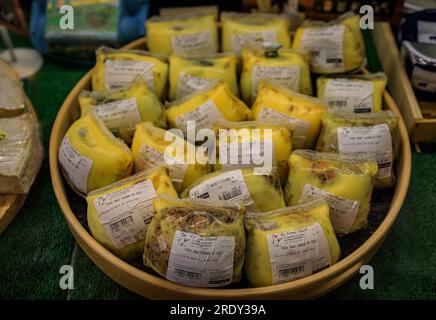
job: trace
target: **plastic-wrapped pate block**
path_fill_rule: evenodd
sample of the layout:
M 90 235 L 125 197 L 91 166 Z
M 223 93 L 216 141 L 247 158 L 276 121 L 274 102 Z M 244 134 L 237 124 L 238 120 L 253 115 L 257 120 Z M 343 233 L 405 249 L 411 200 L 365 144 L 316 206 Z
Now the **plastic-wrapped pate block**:
M 237 76 L 237 59 L 234 54 L 222 53 L 216 54 L 203 55 L 190 58 L 182 57 L 174 55 L 170 57 L 170 71 L 169 82 L 170 86 L 169 95 L 170 100 L 180 99 L 187 95 L 194 93 L 199 90 L 205 89 L 217 79 L 227 82 L 232 92 L 235 96 L 239 95 Z
M 91 110 L 100 118 L 108 129 L 117 136 L 123 139 L 126 143 L 130 143 L 137 124 L 141 122 L 149 121 L 161 127 L 166 127 L 163 106 L 154 93 L 149 90 L 145 81 L 142 77 L 136 76 L 133 82 L 124 88 L 95 92 L 83 91 L 78 98 L 82 116 L 84 116 Z
M 376 176 L 375 183 L 376 187 L 383 188 L 392 186 L 395 180 L 393 170 L 394 152 L 392 134 L 398 123 L 398 118 L 391 110 L 372 113 L 357 114 L 341 113 L 327 113 L 323 116 L 322 123 L 322 128 L 316 146 L 316 150 L 326 152 L 337 152 L 348 155 L 355 156 L 362 154 L 372 156 L 377 160 L 378 166 L 378 172 Z
M 243 205 L 249 210 L 254 211 L 268 211 L 279 208 L 285 207 L 285 203 L 278 173 L 275 169 L 269 172 L 257 173 L 253 167 L 233 170 L 222 170 L 213 172 L 199 179 L 181 194 L 182 197 L 199 198 L 203 199 L 229 201 L 227 202 Z
M 186 199 L 178 200 L 161 196 L 159 203 L 154 202 L 156 213 L 148 228 L 146 236 L 144 254 L 144 264 L 152 269 L 160 275 L 171 281 L 194 287 L 222 287 L 240 281 L 245 255 L 245 244 L 246 240 L 243 219 L 245 211 L 242 207 L 231 205 L 225 202 L 194 199 Z
M 382 110 L 382 97 L 387 84 L 387 78 L 384 73 L 380 72 L 379 73 L 359 75 L 348 75 L 324 76 L 317 79 L 317 97 L 324 100 L 330 111 L 339 111 L 353 113 L 361 113 L 378 112 Z
M 336 263 L 340 257 L 340 248 L 329 218 L 329 206 L 323 199 L 316 199 L 311 202 L 296 206 L 283 208 L 264 213 L 246 213 L 245 224 L 247 236 L 247 244 L 245 266 L 246 279 L 250 285 L 258 287 L 284 283 L 304 277 L 320 271 Z
M 43 147 L 41 142 L 40 129 L 37 121 L 30 113 L 26 113 L 20 116 L 9 118 L 0 118 L 0 193 L 13 193 L 24 194 L 29 192 L 30 188 L 33 183 L 41 165 L 43 158 Z
M 142 256 L 144 249 L 144 242 L 145 236 L 148 226 L 154 215 L 154 211 L 152 202 L 158 195 L 165 194 L 174 197 L 178 197 L 169 177 L 167 169 L 163 167 L 159 167 L 148 171 L 144 171 L 105 187 L 93 191 L 89 193 L 86 199 L 88 204 L 87 217 L 88 225 L 93 236 L 98 242 L 121 258 L 128 259 Z
M 147 43 L 148 49 L 152 52 L 163 53 L 169 55 L 174 54 L 188 56 L 202 54 L 214 53 L 218 51 L 219 44 L 218 41 L 218 30 L 214 15 L 208 14 L 186 14 L 172 17 L 153 17 L 146 21 L 147 37 Z
M 244 46 L 253 44 L 272 43 L 277 43 L 286 48 L 290 48 L 290 25 L 289 21 L 284 15 L 261 13 L 253 13 L 224 12 L 221 14 L 222 30 L 222 51 L 240 53 Z
M 241 86 L 241 95 L 244 101 L 251 104 L 254 100 L 258 91 L 259 83 L 262 79 L 282 86 L 288 89 L 308 95 L 312 95 L 312 87 L 310 75 L 309 60 L 308 52 L 303 50 L 287 49 L 280 49 L 275 45 L 266 45 L 262 46 L 244 48 L 242 52 L 242 59 L 243 65 L 240 84 Z
M 142 76 L 150 89 L 157 95 L 160 100 L 164 99 L 167 92 L 168 64 L 165 56 L 140 50 L 131 50 L 113 49 L 106 47 L 101 47 L 96 52 L 96 65 L 92 74 L 92 82 L 93 90 L 98 91 L 120 88 L 130 84 L 137 75 Z
M 296 205 L 300 203 L 309 201 L 320 196 L 326 200 L 330 208 L 330 218 L 337 234 L 348 234 L 367 226 L 367 218 L 370 211 L 371 197 L 374 185 L 374 178 L 378 170 L 376 159 L 360 156 L 350 156 L 331 153 L 325 153 L 308 150 L 297 150 L 292 153 L 289 162 L 289 175 L 285 190 L 286 204 L 291 205 Z
M 120 139 L 115 137 L 91 111 L 85 116 L 75 121 L 68 130 L 63 139 L 59 150 L 58 157 L 61 169 L 66 180 L 75 191 L 82 195 L 86 195 L 91 191 L 103 187 L 130 175 L 133 168 L 133 160 L 132 155 L 127 145 Z

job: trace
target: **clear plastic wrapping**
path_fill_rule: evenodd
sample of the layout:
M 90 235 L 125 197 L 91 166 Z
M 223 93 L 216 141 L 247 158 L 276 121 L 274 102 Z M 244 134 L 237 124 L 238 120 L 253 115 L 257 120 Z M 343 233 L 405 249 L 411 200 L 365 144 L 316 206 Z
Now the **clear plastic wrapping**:
M 317 79 L 317 97 L 324 100 L 330 111 L 340 111 L 354 113 L 361 113 L 378 112 L 382 110 L 382 97 L 387 84 L 387 78 L 384 73 L 380 72 L 372 74 L 352 75 L 346 75 L 324 76 Z
M 26 113 L 17 117 L 5 118 L 0 118 L 0 193 L 12 193 L 25 194 L 29 192 L 30 188 L 33 183 L 40 168 L 44 155 L 44 151 L 41 139 L 41 132 L 38 120 L 31 113 Z
M 340 257 L 340 248 L 329 218 L 329 207 L 325 201 L 319 198 L 311 202 L 296 206 L 284 208 L 262 213 L 246 213 L 245 224 L 247 236 L 247 243 L 245 263 L 244 267 L 246 278 L 249 284 L 256 287 L 284 283 L 316 273 L 336 263 Z
M 142 256 L 144 249 L 144 241 L 147 228 L 154 215 L 154 211 L 152 202 L 158 195 L 165 194 L 177 198 L 178 196 L 170 180 L 167 169 L 163 167 L 159 167 L 148 171 L 141 172 L 102 188 L 90 192 L 86 198 L 88 206 L 87 213 L 87 218 L 89 229 L 96 240 L 101 244 L 121 258 L 128 259 Z
M 164 53 L 169 55 L 173 54 L 194 55 L 200 53 L 204 54 L 217 52 L 219 47 L 218 38 L 218 30 L 214 15 L 210 14 L 197 14 L 187 14 L 170 17 L 153 17 L 146 21 L 147 35 L 147 44 L 148 48 L 151 52 Z
M 349 234 L 367 226 L 367 218 L 370 211 L 371 199 L 374 183 L 374 178 L 378 170 L 377 163 L 375 159 L 363 155 L 357 156 L 350 156 L 332 153 L 325 153 L 309 150 L 297 150 L 292 153 L 289 162 L 289 175 L 285 190 L 286 203 L 290 206 L 309 201 L 316 197 L 323 197 L 330 206 L 330 218 L 337 234 Z
M 285 48 L 290 48 L 290 23 L 286 16 L 277 14 L 258 13 L 221 12 L 222 32 L 222 51 L 227 52 L 234 52 L 239 53 L 245 45 L 270 42 L 282 44 Z
M 227 82 L 232 92 L 235 96 L 239 95 L 237 76 L 237 57 L 233 54 L 222 53 L 220 54 L 198 55 L 190 58 L 172 55 L 170 58 L 170 71 L 169 82 L 170 86 L 169 95 L 170 100 L 180 99 L 199 90 L 205 89 L 217 79 Z
M 137 123 L 149 121 L 160 127 L 166 127 L 163 106 L 154 93 L 149 90 L 145 81 L 142 77 L 136 76 L 132 83 L 124 88 L 98 92 L 82 91 L 78 98 L 82 116 L 86 115 L 91 108 L 100 120 L 101 119 L 109 130 L 117 136 L 123 139 L 126 143 L 130 143 Z
M 180 197 L 184 197 L 207 199 L 212 201 L 219 200 L 244 206 L 250 211 L 268 211 L 279 208 L 285 207 L 285 203 L 280 182 L 280 178 L 276 170 L 262 173 L 258 172 L 253 168 L 246 168 L 234 170 L 222 170 L 213 172 L 199 179 L 182 193 Z
M 158 203 L 154 202 L 156 213 L 148 229 L 145 242 L 144 259 L 144 264 L 152 269 L 160 275 L 171 281 L 194 287 L 220 287 L 240 281 L 245 255 L 245 244 L 246 240 L 243 219 L 245 211 L 242 207 L 231 205 L 225 202 L 218 202 L 196 199 L 187 199 L 177 200 L 161 196 Z
M 365 154 L 373 156 L 377 161 L 379 169 L 376 178 L 376 187 L 389 187 L 393 185 L 394 181 L 393 163 L 394 159 L 394 154 L 392 134 L 398 123 L 398 118 L 393 111 L 388 110 L 374 113 L 359 114 L 339 113 L 327 113 L 323 116 L 322 123 L 322 129 L 317 142 L 316 150 L 326 152 L 338 152 L 344 154 L 352 155 Z
M 164 55 L 138 50 L 113 49 L 106 47 L 102 47 L 96 50 L 96 65 L 92 73 L 92 82 L 93 90 L 100 91 L 120 88 L 130 84 L 137 75 L 142 76 L 146 82 L 150 90 L 154 92 L 161 101 L 165 98 L 167 89 L 168 68 L 167 57 Z
M 24 92 L 21 83 L 16 76 L 9 66 L 0 60 L 0 117 L 12 117 L 17 116 L 23 113 L 26 109 L 26 100 Z

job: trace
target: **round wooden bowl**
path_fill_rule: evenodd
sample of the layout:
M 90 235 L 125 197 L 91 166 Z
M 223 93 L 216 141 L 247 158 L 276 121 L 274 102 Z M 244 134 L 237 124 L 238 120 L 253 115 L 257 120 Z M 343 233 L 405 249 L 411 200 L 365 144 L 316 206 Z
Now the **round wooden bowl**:
M 174 283 L 139 269 L 123 261 L 101 246 L 81 224 L 71 209 L 67 196 L 66 188 L 59 169 L 57 157 L 60 144 L 67 130 L 80 114 L 77 97 L 82 90 L 91 89 L 91 70 L 79 82 L 67 97 L 56 118 L 52 131 L 49 150 L 50 169 L 53 187 L 58 201 L 70 229 L 80 246 L 91 259 L 102 271 L 116 282 L 130 290 L 148 298 L 157 299 L 302 299 L 319 297 L 329 292 L 344 283 L 359 271 L 360 267 L 369 261 L 381 246 L 401 209 L 408 187 L 411 169 L 411 154 L 409 140 L 405 125 L 398 109 L 388 92 L 384 92 L 384 101 L 385 107 L 394 111 L 400 118 L 399 126 L 394 138 L 396 149 L 396 163 L 397 181 L 390 208 L 384 219 L 369 237 L 358 248 L 334 265 L 316 274 L 287 283 L 258 288 L 215 289 L 201 288 L 194 288 Z M 144 37 L 124 47 L 130 49 L 138 49 L 145 48 L 146 41 Z

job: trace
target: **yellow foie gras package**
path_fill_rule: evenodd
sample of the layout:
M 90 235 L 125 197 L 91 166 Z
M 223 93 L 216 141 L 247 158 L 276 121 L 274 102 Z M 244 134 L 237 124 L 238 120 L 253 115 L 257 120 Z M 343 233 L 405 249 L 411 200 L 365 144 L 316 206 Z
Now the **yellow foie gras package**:
M 214 165 L 215 170 L 240 168 L 249 167 L 258 167 L 255 171 L 260 172 L 264 169 L 276 168 L 279 174 L 282 184 L 286 181 L 288 170 L 288 160 L 292 150 L 292 131 L 288 125 L 279 120 L 266 120 L 262 121 L 255 121 L 233 122 L 226 121 L 216 122 L 213 127 L 217 136 L 217 164 Z
M 170 176 L 177 191 L 180 192 L 201 177 L 210 172 L 210 166 L 206 158 L 204 163 L 200 163 L 190 155 L 193 151 L 196 155 L 196 147 L 187 141 L 166 130 L 156 127 L 151 123 L 142 123 L 137 126 L 134 136 L 131 148 L 135 165 L 135 172 L 146 170 L 162 165 L 167 166 Z M 172 151 L 171 146 L 175 146 L 177 154 Z
M 324 200 L 318 198 L 311 202 L 291 207 L 287 207 L 268 212 L 258 213 L 247 213 L 245 219 L 247 238 L 246 258 L 244 267 L 246 279 L 251 286 L 260 287 L 289 282 L 318 272 L 336 263 L 340 257 L 340 248 L 329 217 L 329 206 Z
M 291 206 L 310 201 L 315 197 L 321 196 L 330 206 L 330 219 L 337 234 L 346 234 L 354 232 L 367 226 L 367 219 L 370 211 L 371 197 L 374 185 L 374 179 L 378 169 L 377 162 L 373 159 L 362 156 L 349 156 L 332 153 L 325 153 L 308 150 L 297 150 L 292 153 L 289 162 L 289 175 L 285 190 L 286 203 Z
M 78 98 L 82 116 L 85 116 L 90 110 L 94 111 L 96 116 L 101 119 L 107 128 L 117 136 L 123 139 L 126 143 L 130 143 L 137 124 L 141 122 L 151 122 L 160 127 L 166 127 L 166 121 L 164 117 L 164 112 L 162 104 L 153 92 L 149 90 L 145 81 L 142 77 L 136 76 L 134 81 L 129 85 L 123 88 L 104 91 L 93 91 L 95 92 L 83 91 Z
M 359 16 L 347 15 L 347 17 L 328 22 L 314 21 L 309 20 L 304 22 L 302 26 L 297 29 L 295 35 L 293 42 L 293 48 L 299 48 L 308 50 L 311 56 L 310 61 L 311 71 L 318 74 L 324 74 L 341 73 L 350 71 L 361 68 L 364 63 L 365 53 L 363 38 L 360 31 L 359 22 Z
M 317 78 L 317 97 L 324 100 L 330 111 L 341 111 L 353 113 L 359 113 L 378 112 L 382 110 L 382 97 L 387 84 L 387 77 L 383 72 L 364 75 L 347 75 L 325 76 Z
M 215 18 L 212 14 L 186 14 L 172 17 L 153 17 L 146 21 L 147 37 L 147 45 L 150 52 L 163 53 L 168 55 L 175 54 L 188 56 L 192 55 L 214 53 L 218 51 L 218 34 L 217 25 Z
M 227 12 L 221 12 L 222 34 L 222 52 L 234 52 L 239 54 L 245 45 L 268 43 L 277 43 L 286 48 L 290 48 L 290 22 L 284 15 L 263 13 L 249 13 Z
M 201 91 L 184 97 L 183 99 L 175 101 L 167 105 L 166 116 L 170 127 L 179 129 L 186 133 L 188 121 L 195 121 L 195 129 L 198 130 L 204 128 L 211 128 L 212 124 L 218 120 L 239 121 L 248 120 L 251 113 L 250 109 L 243 102 L 233 95 L 227 82 L 218 81 Z
M 160 167 L 151 170 L 138 173 L 132 176 L 100 189 L 95 190 L 89 193 L 87 197 L 87 217 L 88 225 L 93 236 L 99 243 L 119 257 L 125 259 L 137 258 L 142 256 L 144 248 L 145 235 L 149 224 L 154 216 L 153 201 L 158 195 L 165 194 L 177 198 L 178 196 L 169 177 L 166 167 Z
M 244 101 L 251 104 L 257 94 L 260 80 L 264 79 L 272 83 L 277 84 L 297 92 L 309 95 L 312 95 L 312 87 L 310 75 L 309 60 L 308 53 L 302 50 L 282 49 L 277 49 L 277 46 L 266 46 L 258 47 L 244 48 L 242 52 L 242 62 L 243 66 L 240 81 L 241 95 Z
M 393 111 L 388 110 L 379 112 L 362 114 L 334 113 L 329 112 L 324 115 L 322 121 L 322 129 L 317 142 L 316 150 L 326 152 L 337 152 L 350 155 L 356 155 L 360 153 L 372 156 L 377 160 L 378 166 L 378 171 L 375 181 L 375 187 L 384 188 L 392 186 L 395 182 L 393 168 L 394 154 L 392 134 L 398 123 L 398 118 Z
M 168 64 L 167 59 L 163 56 L 140 50 L 133 50 L 113 49 L 105 47 L 101 47 L 96 52 L 96 65 L 92 73 L 92 86 L 94 91 L 100 91 L 120 88 L 129 84 L 134 80 L 135 76 L 140 76 L 144 78 L 150 90 L 154 92 L 160 100 L 164 99 L 167 93 Z
M 253 168 L 243 168 L 229 171 L 223 170 L 213 172 L 205 176 L 198 180 L 182 193 L 182 197 L 198 198 L 212 200 L 210 201 L 220 200 L 232 203 L 243 205 L 250 211 L 268 211 L 279 208 L 285 207 L 285 203 L 280 182 L 280 178 L 276 169 L 269 172 L 258 172 Z
M 163 197 L 161 202 L 155 206 L 156 214 L 149 226 L 146 236 L 144 254 L 144 264 L 152 269 L 160 275 L 171 281 L 181 284 L 194 287 L 221 287 L 240 281 L 245 255 L 245 233 L 243 219 L 245 212 L 243 207 L 236 206 L 220 201 L 212 201 L 196 199 L 184 199 L 180 200 Z
M 85 116 L 75 121 L 68 130 L 64 137 L 59 150 L 58 157 L 61 168 L 67 181 L 74 190 L 83 195 L 87 195 L 91 191 L 110 184 L 130 175 L 133 168 L 133 160 L 132 155 L 127 145 L 120 139 L 116 138 L 91 111 Z
M 215 79 L 220 79 L 227 82 L 232 92 L 235 96 L 239 95 L 237 76 L 237 57 L 233 54 L 215 54 L 211 55 L 200 56 L 193 58 L 187 58 L 174 55 L 170 57 L 169 96 L 170 100 L 180 99 L 199 90 L 203 90 L 212 84 Z
M 271 83 L 261 81 L 259 85 L 259 91 L 256 99 L 252 107 L 252 115 L 255 120 L 260 121 L 271 119 L 275 119 L 285 121 L 291 126 L 293 133 L 293 144 L 294 148 L 313 148 L 320 130 L 321 118 L 326 109 L 324 103 L 320 100 L 310 96 L 303 95 Z

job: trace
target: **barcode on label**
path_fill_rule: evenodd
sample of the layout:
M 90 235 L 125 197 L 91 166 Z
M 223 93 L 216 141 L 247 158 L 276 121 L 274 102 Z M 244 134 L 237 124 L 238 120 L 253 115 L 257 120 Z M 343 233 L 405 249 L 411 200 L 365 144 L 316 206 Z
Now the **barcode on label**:
M 177 276 L 188 278 L 191 280 L 197 280 L 201 279 L 201 273 L 193 272 L 177 268 L 175 268 L 174 271 Z
M 296 266 L 298 267 L 294 267 L 287 269 L 279 270 L 279 277 L 283 277 L 285 278 L 290 276 L 291 275 L 296 275 L 304 273 L 304 266 Z
M 225 191 L 221 194 L 219 195 L 219 199 L 222 200 L 228 200 L 236 197 L 242 194 L 242 190 L 240 186 L 235 186 L 237 187 L 234 187 L 230 190 L 229 191 Z
M 211 285 L 220 285 L 229 283 L 232 280 L 230 279 L 224 279 L 220 280 L 210 280 L 208 283 Z
M 132 216 L 129 216 L 112 224 L 110 226 L 112 232 L 116 232 L 119 231 L 122 226 L 126 226 L 134 223 L 134 220 Z
M 347 101 L 345 100 L 329 100 L 328 103 L 329 106 L 332 107 L 346 107 L 347 105 Z
M 320 51 L 310 51 L 310 55 L 314 57 L 318 57 L 320 55 Z

